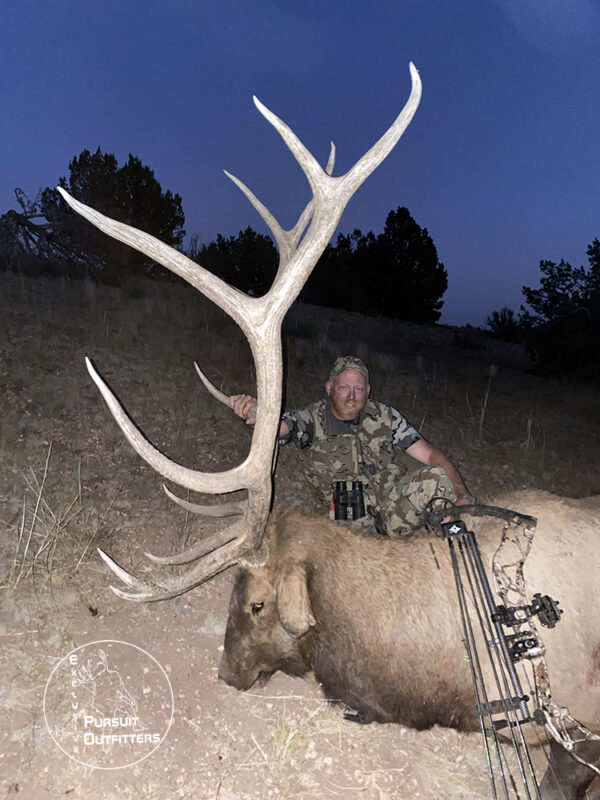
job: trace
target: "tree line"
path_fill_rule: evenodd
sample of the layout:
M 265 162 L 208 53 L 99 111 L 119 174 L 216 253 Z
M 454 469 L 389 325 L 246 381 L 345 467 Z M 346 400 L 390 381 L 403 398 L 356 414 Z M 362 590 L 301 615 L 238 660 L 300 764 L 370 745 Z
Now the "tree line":
M 448 276 L 427 229 L 419 226 L 405 207 L 390 211 L 381 234 L 356 230 L 350 235 L 340 234 L 327 248 L 304 289 L 301 301 L 409 320 L 433 322 L 439 319 Z M 114 155 L 98 151 L 84 150 L 69 163 L 69 175 L 59 178 L 59 184 L 78 199 L 110 217 L 142 229 L 183 252 L 243 292 L 258 296 L 268 291 L 277 270 L 279 256 L 271 238 L 248 227 L 234 236 L 217 235 L 216 240 L 204 245 L 194 236 L 186 250 L 183 246 L 185 220 L 180 196 L 162 188 L 153 171 L 132 154 L 120 168 Z M 10 210 L 0 218 L 0 269 L 18 269 L 37 274 L 66 274 L 72 277 L 88 276 L 103 283 L 120 284 L 141 273 L 168 280 L 170 274 L 141 254 L 101 233 L 69 208 L 55 190 L 46 187 L 33 201 L 16 189 L 16 198 L 21 210 Z
M 349 234 L 339 234 L 335 242 L 328 245 L 299 298 L 306 302 L 418 322 L 438 321 L 449 279 L 430 234 L 415 221 L 405 206 L 389 211 L 381 233 L 354 231 Z M 113 218 L 146 231 L 177 249 L 243 292 L 259 297 L 269 289 L 278 267 L 278 254 L 272 239 L 249 228 L 227 237 L 220 234 L 208 244 L 201 243 L 196 235 L 184 249 L 185 219 L 180 195 L 162 189 L 152 170 L 133 155 L 120 167 L 114 154 L 107 154 L 98 149 L 93 153 L 85 149 L 68 164 L 69 174 L 60 178 L 58 183 L 78 199 Z M 100 282 L 120 285 L 141 274 L 160 279 L 172 279 L 171 273 L 129 247 L 106 236 L 72 211 L 54 189 L 46 188 L 32 201 L 18 188 L 15 193 L 18 209 L 11 209 L 0 217 L 0 270 L 20 270 L 31 274 L 85 276 Z M 600 241 L 596 238 L 587 248 L 589 266 L 574 267 L 567 261 L 540 260 L 540 287 L 522 287 L 525 303 L 518 314 L 506 307 L 491 312 L 486 325 L 497 338 L 524 344 L 536 365 L 546 372 L 565 373 L 585 369 L 589 363 L 600 364 Z
M 119 284 L 137 272 L 146 272 L 157 277 L 162 272 L 143 255 L 99 231 L 68 207 L 56 190 L 47 187 L 32 201 L 19 188 L 15 192 L 20 211 L 10 210 L 0 218 L 0 269 L 18 269 L 34 274 L 67 275 L 74 278 L 88 276 L 105 283 Z M 152 170 L 141 163 L 140 159 L 130 154 L 127 162 L 120 167 L 114 154 L 103 154 L 99 147 L 95 154 L 86 149 L 69 163 L 69 177 L 61 177 L 58 184 L 75 197 L 108 216 L 147 231 L 171 246 L 181 247 L 185 234 L 181 196 L 163 190 Z
M 493 312 L 487 319 L 487 325 L 497 337 L 509 342 L 523 343 L 538 370 L 550 374 L 588 374 L 596 372 L 595 378 L 600 378 L 600 240 L 596 238 L 587 246 L 588 266 L 575 267 L 562 258 L 559 263 L 549 260 L 541 260 L 539 264 L 541 275 L 539 288 L 523 286 L 522 291 L 526 304 L 521 306 L 518 314 L 506 306 Z

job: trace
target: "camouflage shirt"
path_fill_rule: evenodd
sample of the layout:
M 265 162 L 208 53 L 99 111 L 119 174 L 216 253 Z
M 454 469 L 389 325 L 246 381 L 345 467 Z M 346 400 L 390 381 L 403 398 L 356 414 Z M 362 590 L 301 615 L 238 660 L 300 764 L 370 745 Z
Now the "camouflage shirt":
M 346 422 L 335 417 L 330 408 L 329 401 L 325 398 L 302 409 L 287 412 L 282 416 L 290 430 L 286 442 L 294 442 L 298 447 L 306 478 L 313 489 L 317 500 L 317 507 L 329 509 L 335 481 L 362 480 L 366 505 L 371 505 L 375 511 L 381 509 L 391 486 L 397 483 L 407 469 L 397 457 L 398 450 L 403 451 L 423 437 L 396 409 L 369 399 L 357 420 Z

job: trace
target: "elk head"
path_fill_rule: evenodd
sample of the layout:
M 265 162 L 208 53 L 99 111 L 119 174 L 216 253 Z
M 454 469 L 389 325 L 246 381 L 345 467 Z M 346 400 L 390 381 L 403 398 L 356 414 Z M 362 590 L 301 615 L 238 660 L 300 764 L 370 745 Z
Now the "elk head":
M 336 149 L 332 143 L 327 168 L 323 168 L 287 125 L 254 97 L 255 106 L 280 134 L 305 174 L 312 191 L 312 197 L 292 229 L 284 230 L 271 213 L 240 180 L 226 172 L 227 176 L 240 188 L 268 226 L 279 248 L 279 268 L 270 290 L 262 297 L 247 296 L 229 285 L 184 255 L 142 231 L 111 219 L 75 200 L 62 187 L 57 189 L 71 207 L 105 233 L 133 247 L 186 280 L 230 315 L 243 330 L 249 342 L 256 367 L 258 407 L 250 451 L 244 462 L 226 472 L 208 473 L 193 470 L 172 461 L 149 442 L 130 419 L 127 413 L 87 358 L 87 367 L 119 426 L 134 449 L 161 475 L 188 490 L 219 495 L 247 489 L 246 503 L 193 508 L 215 515 L 242 514 L 224 530 L 205 539 L 189 550 L 175 557 L 147 556 L 158 564 L 196 563 L 176 577 L 143 581 L 129 574 L 101 550 L 100 555 L 120 579 L 133 590 L 128 592 L 111 587 L 122 598 L 139 601 L 166 599 L 179 595 L 238 562 L 261 564 L 266 557 L 262 543 L 272 496 L 272 473 L 281 411 L 282 379 L 281 325 L 285 314 L 297 296 L 334 233 L 345 207 L 356 190 L 393 149 L 413 117 L 421 98 L 421 83 L 417 70 L 411 62 L 412 90 L 405 107 L 382 137 L 341 177 L 332 176 Z M 229 401 L 200 373 L 209 390 L 223 402 Z

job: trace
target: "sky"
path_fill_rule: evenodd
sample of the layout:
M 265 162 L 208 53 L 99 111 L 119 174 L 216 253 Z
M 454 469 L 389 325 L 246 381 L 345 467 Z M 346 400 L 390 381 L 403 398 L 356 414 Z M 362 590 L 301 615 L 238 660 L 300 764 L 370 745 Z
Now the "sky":
M 219 233 L 229 236 L 248 226 L 267 234 L 261 219 L 223 172 L 225 168 L 245 182 L 287 228 L 293 225 L 310 196 L 305 178 L 277 133 L 252 105 L 253 93 L 288 124 L 324 165 L 332 138 L 337 146 L 336 176 L 344 173 L 380 137 L 402 108 L 410 92 L 409 62 L 414 61 L 423 82 L 423 98 L 414 119 L 393 152 L 357 192 L 346 208 L 339 230 L 381 231 L 388 211 L 405 205 L 419 224 L 427 228 L 448 271 L 448 285 L 441 323 L 483 325 L 490 311 L 506 306 L 519 310 L 522 285 L 538 286 L 541 258 L 587 265 L 586 248 L 600 231 L 600 0 L 229 0 L 101 0 L 4 0 L 0 40 L 0 214 L 16 206 L 13 189 L 20 186 L 30 198 L 68 173 L 68 162 L 84 149 L 115 153 L 121 165 L 131 152 L 153 169 L 163 188 L 181 194 L 188 232 L 207 244 Z

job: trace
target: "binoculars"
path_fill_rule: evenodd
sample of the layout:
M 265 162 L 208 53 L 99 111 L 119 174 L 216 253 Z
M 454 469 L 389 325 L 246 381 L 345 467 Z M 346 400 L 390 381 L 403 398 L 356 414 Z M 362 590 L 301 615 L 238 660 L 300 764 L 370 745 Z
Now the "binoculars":
M 362 482 L 358 480 L 352 481 L 352 487 L 349 491 L 346 481 L 337 481 L 334 485 L 334 520 L 357 520 L 365 516 L 365 509 Z

